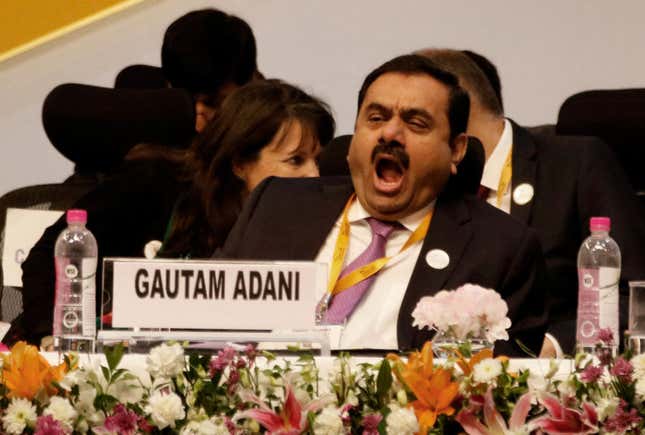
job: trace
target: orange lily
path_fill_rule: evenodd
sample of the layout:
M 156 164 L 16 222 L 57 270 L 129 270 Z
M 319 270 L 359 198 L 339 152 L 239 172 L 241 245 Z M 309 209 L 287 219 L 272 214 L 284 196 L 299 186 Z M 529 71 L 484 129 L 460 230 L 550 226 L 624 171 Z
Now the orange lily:
M 3 377 L 3 382 L 9 390 L 8 396 L 32 399 L 40 392 L 44 390 L 49 394 L 55 394 L 57 390 L 52 384 L 52 382 L 61 380 L 64 376 L 68 369 L 66 363 L 53 367 L 51 367 L 47 361 L 38 351 L 36 347 L 22 341 L 15 344 L 12 348 L 9 354 L 4 356 L 4 362 L 2 371 Z
M 417 399 L 411 403 L 419 422 L 420 433 L 425 434 L 435 423 L 440 414 L 451 415 L 456 411 L 451 405 L 459 390 L 459 384 L 451 381 L 451 371 L 446 369 L 433 367 L 432 342 L 426 342 L 423 347 L 421 352 L 414 352 L 409 357 L 406 365 L 395 355 L 388 355 L 389 359 L 395 361 L 395 373 L 414 394 Z

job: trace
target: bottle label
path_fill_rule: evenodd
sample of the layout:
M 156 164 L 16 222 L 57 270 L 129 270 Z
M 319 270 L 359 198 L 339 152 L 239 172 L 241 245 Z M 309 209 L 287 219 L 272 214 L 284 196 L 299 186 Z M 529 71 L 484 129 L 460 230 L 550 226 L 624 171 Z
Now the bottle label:
M 78 261 L 73 261 L 69 258 L 63 257 L 55 257 L 55 264 L 56 288 L 53 328 L 53 336 L 94 337 L 96 333 L 96 320 L 95 307 L 96 293 L 95 274 L 97 263 L 97 258 L 85 258 Z
M 608 328 L 613 332 L 614 344 L 618 344 L 619 334 L 618 310 L 619 296 L 618 286 L 621 269 L 608 267 L 601 267 L 592 269 L 578 269 L 579 283 L 576 338 L 578 345 L 586 347 L 593 347 L 599 342 L 598 335 L 599 329 Z

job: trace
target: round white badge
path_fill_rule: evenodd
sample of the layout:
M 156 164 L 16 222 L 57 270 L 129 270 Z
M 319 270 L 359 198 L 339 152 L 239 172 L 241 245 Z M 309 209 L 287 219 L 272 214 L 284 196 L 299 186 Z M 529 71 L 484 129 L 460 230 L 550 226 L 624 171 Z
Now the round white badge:
M 534 190 L 533 186 L 527 183 L 522 183 L 515 188 L 513 192 L 513 200 L 516 204 L 520 205 L 524 205 L 530 202 L 534 195 Z
M 426 257 L 426 261 L 431 268 L 440 270 L 445 268 L 449 265 L 450 259 L 448 253 L 443 250 L 439 249 L 432 249 L 427 253 Z

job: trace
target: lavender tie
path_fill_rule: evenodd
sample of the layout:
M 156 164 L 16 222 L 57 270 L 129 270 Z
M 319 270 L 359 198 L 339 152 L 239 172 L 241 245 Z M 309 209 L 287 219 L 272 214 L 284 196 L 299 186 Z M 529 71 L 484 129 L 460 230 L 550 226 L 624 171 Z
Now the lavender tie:
M 376 277 L 376 273 L 341 292 L 333 297 L 329 308 L 323 318 L 323 324 L 342 324 L 351 314 Z M 351 272 L 364 266 L 379 258 L 385 256 L 385 247 L 387 239 L 392 232 L 399 224 L 395 222 L 384 222 L 371 217 L 366 219 L 372 230 L 372 239 L 366 250 L 347 266 L 340 274 L 339 279 L 345 276 Z

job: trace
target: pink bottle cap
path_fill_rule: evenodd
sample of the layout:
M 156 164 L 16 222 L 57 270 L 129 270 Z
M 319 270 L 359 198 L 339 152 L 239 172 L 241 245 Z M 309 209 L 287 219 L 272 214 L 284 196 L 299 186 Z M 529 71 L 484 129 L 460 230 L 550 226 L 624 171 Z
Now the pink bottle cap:
M 611 219 L 608 217 L 592 217 L 590 220 L 590 226 L 589 224 L 590 231 L 610 231 L 611 225 Z
M 66 216 L 66 220 L 68 224 L 73 223 L 81 223 L 85 224 L 87 221 L 87 212 L 86 210 L 78 209 L 71 209 L 67 211 Z

